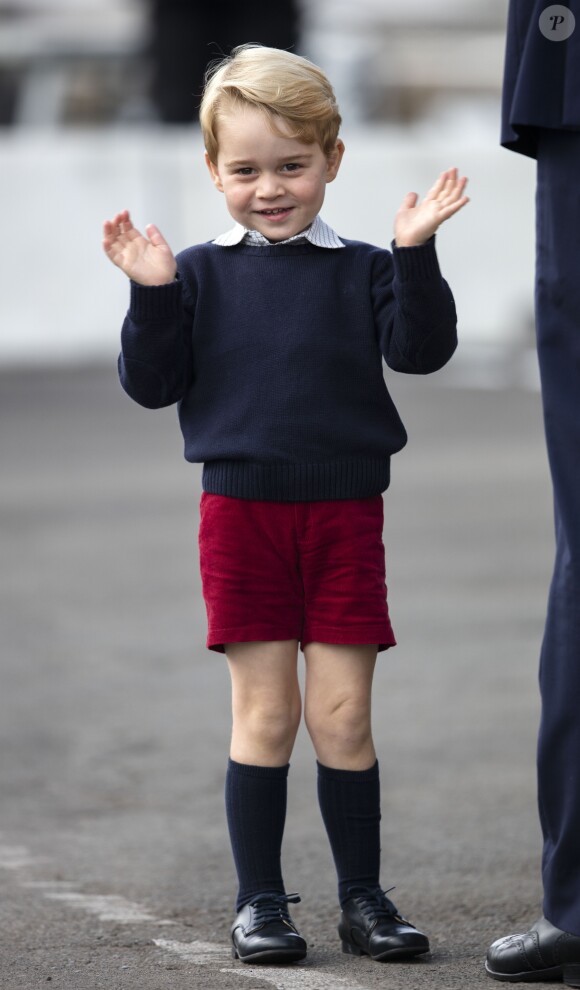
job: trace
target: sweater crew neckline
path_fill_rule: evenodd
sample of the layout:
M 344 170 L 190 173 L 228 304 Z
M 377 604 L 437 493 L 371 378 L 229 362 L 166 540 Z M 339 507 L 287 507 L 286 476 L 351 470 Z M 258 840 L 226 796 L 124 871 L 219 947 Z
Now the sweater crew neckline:
M 271 256 L 284 256 L 305 254 L 322 253 L 326 250 L 307 241 L 300 241 L 295 243 L 288 242 L 279 244 L 272 243 L 265 245 L 248 242 L 241 242 L 236 245 L 232 245 L 227 248 L 227 252 L 232 254 L 236 253 L 240 254 L 251 255 L 258 257 Z M 218 250 L 224 250 L 220 246 L 211 241 L 211 246 Z

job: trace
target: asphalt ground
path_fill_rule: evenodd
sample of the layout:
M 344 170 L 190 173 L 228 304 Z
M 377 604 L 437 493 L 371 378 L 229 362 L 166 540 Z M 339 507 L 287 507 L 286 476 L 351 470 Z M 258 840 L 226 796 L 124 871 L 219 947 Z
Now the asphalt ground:
M 551 501 L 538 392 L 516 388 L 464 389 L 444 373 L 425 380 L 391 375 L 390 385 L 410 435 L 409 446 L 394 459 L 391 489 L 385 494 L 385 530 L 390 606 L 399 646 L 379 657 L 374 698 L 374 723 L 383 792 L 383 881 L 402 912 L 430 935 L 432 954 L 413 963 L 380 964 L 340 954 L 334 870 L 316 802 L 314 754 L 302 729 L 292 761 L 284 858 L 286 885 L 303 897 L 292 913 L 310 946 L 306 963 L 295 967 L 246 967 L 230 958 L 228 946 L 235 882 L 222 805 L 229 732 L 229 686 L 224 660 L 205 649 L 205 615 L 198 572 L 197 531 L 201 471 L 184 462 L 174 409 L 146 412 L 123 395 L 112 366 L 3 372 L 0 376 L 1 649 L 0 654 L 0 985 L 3 990 L 94 990 L 238 989 L 369 990 L 376 987 L 457 989 L 490 985 L 482 961 L 491 939 L 530 924 L 540 913 L 540 835 L 536 812 L 534 751 L 538 717 L 537 666 L 552 559 Z

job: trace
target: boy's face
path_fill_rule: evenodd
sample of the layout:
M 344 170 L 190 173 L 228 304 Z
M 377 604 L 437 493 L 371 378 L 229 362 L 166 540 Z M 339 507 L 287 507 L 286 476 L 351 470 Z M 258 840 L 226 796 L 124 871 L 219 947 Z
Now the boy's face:
M 326 184 L 334 179 L 338 171 L 344 150 L 342 141 L 338 141 L 332 154 L 327 157 L 318 144 L 305 144 L 293 137 L 286 135 L 290 128 L 282 118 L 275 120 L 281 134 L 272 131 L 267 117 L 250 106 L 233 110 L 220 120 L 218 133 L 219 147 L 217 162 L 211 162 L 206 152 L 206 161 L 216 187 L 225 194 L 228 211 L 234 219 L 248 229 L 255 229 L 271 241 L 284 240 L 306 229 L 318 213 L 324 200 Z

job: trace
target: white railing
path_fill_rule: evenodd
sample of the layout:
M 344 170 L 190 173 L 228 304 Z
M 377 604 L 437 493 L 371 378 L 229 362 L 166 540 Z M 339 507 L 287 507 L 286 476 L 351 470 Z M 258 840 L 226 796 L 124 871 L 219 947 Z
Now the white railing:
M 101 221 L 128 206 L 139 226 L 156 221 L 176 250 L 217 235 L 231 225 L 222 197 L 212 187 L 204 164 L 200 135 L 194 128 L 165 129 L 161 127 L 141 131 L 75 132 L 9 131 L 0 134 L 0 210 L 1 224 L 0 361 L 36 361 L 100 357 L 113 358 L 117 348 L 119 328 L 127 303 L 127 280 L 109 264 L 101 249 Z M 347 150 L 339 177 L 328 189 L 323 215 L 343 236 L 390 245 L 394 212 L 408 190 L 425 191 L 439 171 L 455 164 L 470 177 L 471 204 L 441 230 L 437 245 L 443 271 L 454 289 L 463 343 L 492 342 L 514 346 L 529 329 L 533 298 L 534 230 L 533 209 L 534 163 L 498 148 L 495 125 L 478 131 L 472 118 L 471 129 L 451 126 L 432 129 L 344 129 Z

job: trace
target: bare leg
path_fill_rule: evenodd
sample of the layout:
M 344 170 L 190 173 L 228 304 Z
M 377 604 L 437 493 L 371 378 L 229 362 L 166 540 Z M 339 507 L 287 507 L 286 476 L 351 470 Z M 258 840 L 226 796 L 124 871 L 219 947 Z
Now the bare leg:
M 374 765 L 376 758 L 371 725 L 371 690 L 377 654 L 377 645 L 337 645 L 312 642 L 305 647 L 306 669 L 305 708 L 305 721 L 319 761 L 326 767 L 357 771 L 365 770 Z
M 282 641 L 226 644 L 225 649 L 230 671 L 232 687 L 232 714 L 233 718 L 230 757 L 237 762 L 259 766 L 281 766 L 288 763 L 293 747 L 301 717 L 301 697 L 297 674 L 298 641 L 294 640 Z

